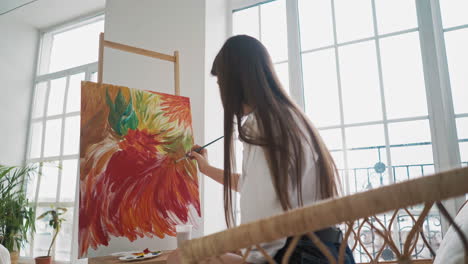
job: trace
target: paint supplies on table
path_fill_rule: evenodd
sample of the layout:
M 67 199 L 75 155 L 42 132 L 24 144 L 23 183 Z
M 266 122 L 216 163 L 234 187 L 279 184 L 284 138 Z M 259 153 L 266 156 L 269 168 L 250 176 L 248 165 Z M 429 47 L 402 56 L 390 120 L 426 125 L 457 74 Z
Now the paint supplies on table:
M 132 261 L 143 260 L 151 258 L 154 258 L 158 256 L 163 252 L 159 251 L 152 251 L 147 248 L 145 250 L 141 251 L 135 251 L 123 252 L 113 253 L 112 256 L 117 256 L 119 260 L 124 261 Z

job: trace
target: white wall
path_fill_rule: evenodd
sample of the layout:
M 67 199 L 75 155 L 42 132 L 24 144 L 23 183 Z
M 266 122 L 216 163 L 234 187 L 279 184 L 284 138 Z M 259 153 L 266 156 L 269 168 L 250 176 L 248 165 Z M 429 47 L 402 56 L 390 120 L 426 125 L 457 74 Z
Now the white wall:
M 13 19 L 8 15 L 2 15 L 0 18 L 0 34 L 1 38 L 0 45 L 0 89 L 1 93 L 0 100 L 0 164 L 19 165 L 24 161 L 27 133 L 29 123 L 29 119 L 31 96 L 33 89 L 33 82 L 37 48 L 39 34 L 37 30 L 31 26 L 24 24 Z
M 222 123 L 218 120 L 222 113 L 219 102 L 206 95 L 207 91 L 213 91 L 216 83 L 213 78 L 208 79 L 207 69 L 215 53 L 214 49 L 218 50 L 225 38 L 225 28 L 223 21 L 226 15 L 224 5 L 215 2 L 225 2 L 220 0 L 173 0 L 169 1 L 155 0 L 142 0 L 138 1 L 120 0 L 107 1 L 106 10 L 105 39 L 156 51 L 171 54 L 177 49 L 180 53 L 181 96 L 190 97 L 192 110 L 193 127 L 195 140 L 198 144 L 203 144 L 214 135 L 219 135 L 223 130 L 211 132 L 211 126 L 216 126 L 222 129 Z M 173 70 L 173 64 L 167 62 L 125 53 L 119 51 L 106 49 L 104 55 L 104 82 L 142 89 L 151 90 L 168 93 L 174 93 Z M 175 238 L 169 237 L 164 239 L 140 239 L 130 245 L 126 239 L 112 239 L 110 243 L 115 250 L 128 250 L 132 248 L 141 248 L 149 245 L 161 249 L 172 249 L 176 247 Z M 212 186 L 203 184 L 203 176 L 200 174 L 200 188 L 202 201 L 202 211 L 208 214 L 205 205 L 204 186 L 210 189 L 206 192 L 210 196 L 215 193 L 219 194 L 219 187 L 211 192 Z M 200 218 L 197 228 L 194 233 L 194 237 L 203 236 L 205 226 Z M 110 250 L 100 247 L 97 252 L 90 252 L 90 257 L 94 254 L 107 254 Z M 210 62 L 206 61 L 205 54 L 209 54 Z M 208 11 L 213 19 L 206 17 Z M 208 203 L 209 208 L 215 204 Z M 206 116 L 207 111 L 213 112 Z M 211 120 L 208 127 L 207 119 Z M 211 35 L 215 41 L 211 42 Z M 213 23 L 223 23 L 218 25 Z
M 228 9 L 228 1 L 212 0 L 206 0 L 206 21 L 205 54 L 205 142 L 209 142 L 223 135 L 223 112 L 216 78 L 210 75 L 213 60 L 226 39 L 228 26 L 227 19 Z M 205 235 L 213 233 L 222 230 L 226 228 L 223 206 L 223 186 L 208 177 L 203 176 L 204 184 L 204 231 Z M 210 164 L 220 168 L 223 168 L 223 142 L 222 140 L 209 147 L 208 151 Z

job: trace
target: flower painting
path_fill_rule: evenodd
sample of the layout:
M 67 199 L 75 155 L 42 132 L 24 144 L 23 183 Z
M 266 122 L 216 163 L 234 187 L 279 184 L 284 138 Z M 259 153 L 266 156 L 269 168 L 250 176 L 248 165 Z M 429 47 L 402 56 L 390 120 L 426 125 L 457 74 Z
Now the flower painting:
M 96 251 L 99 247 L 111 247 L 112 238 L 127 239 L 130 243 L 140 238 L 163 238 L 167 236 L 175 236 L 175 224 L 194 223 L 196 218 L 200 216 L 200 205 L 197 173 L 194 161 L 187 159 L 175 162 L 193 147 L 192 123 L 189 98 L 111 85 L 88 82 L 82 82 L 81 113 L 80 172 L 79 239 L 79 257 L 87 257 L 90 250 Z

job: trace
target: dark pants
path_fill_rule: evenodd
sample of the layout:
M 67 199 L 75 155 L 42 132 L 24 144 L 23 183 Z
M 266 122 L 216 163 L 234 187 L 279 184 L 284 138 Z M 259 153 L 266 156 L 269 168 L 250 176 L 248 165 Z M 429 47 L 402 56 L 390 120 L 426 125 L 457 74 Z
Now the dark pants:
M 307 236 L 303 236 L 299 241 L 295 249 L 288 262 L 288 263 L 299 264 L 327 264 L 330 262 L 328 260 L 320 250 Z M 339 253 L 340 243 L 336 243 L 324 242 L 327 247 L 333 256 L 337 259 Z M 276 262 L 280 264 L 285 253 L 292 239 L 288 237 L 286 245 L 282 249 L 278 251 L 274 258 Z M 345 253 L 345 264 L 355 264 L 352 252 L 347 245 Z

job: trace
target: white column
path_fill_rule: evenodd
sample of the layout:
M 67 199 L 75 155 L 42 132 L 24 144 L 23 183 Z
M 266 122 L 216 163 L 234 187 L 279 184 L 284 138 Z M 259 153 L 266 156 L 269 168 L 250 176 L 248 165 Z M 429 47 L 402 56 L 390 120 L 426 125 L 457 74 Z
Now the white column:
M 457 141 L 456 128 L 448 70 L 439 5 L 438 0 L 417 0 L 416 3 L 418 16 L 419 32 L 424 71 L 425 83 L 427 97 L 430 127 L 432 138 L 434 161 L 436 171 L 441 171 L 453 168 L 459 167 L 461 163 L 460 158 L 459 146 Z M 455 199 L 444 203 L 450 214 L 454 216 L 456 213 L 460 202 Z M 442 220 L 443 230 L 447 230 L 447 222 Z
M 221 101 L 216 77 L 211 76 L 210 71 L 215 57 L 225 41 L 231 28 L 232 15 L 228 1 L 212 0 L 206 0 L 206 17 L 205 56 L 205 68 L 204 72 L 205 80 L 204 114 L 205 120 L 205 134 L 204 141 L 199 143 L 201 145 L 209 142 L 223 135 L 223 109 Z M 223 186 L 205 175 L 200 174 L 202 181 L 204 200 L 203 198 L 204 235 L 206 235 L 226 229 L 224 214 Z M 209 158 L 211 165 L 222 168 L 224 159 L 223 150 L 223 140 L 209 146 L 208 150 Z
M 287 27 L 288 35 L 288 54 L 289 60 L 288 64 L 289 68 L 289 79 L 290 93 L 292 97 L 299 106 L 304 110 L 305 105 L 304 98 L 303 86 L 302 69 L 301 52 L 300 33 L 299 23 L 298 4 L 298 0 L 286 0 Z

